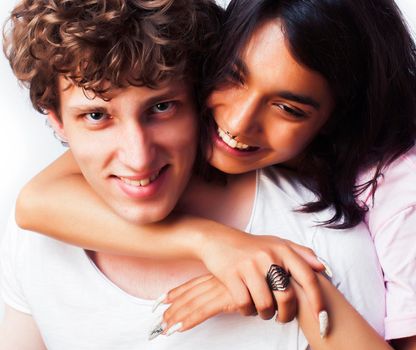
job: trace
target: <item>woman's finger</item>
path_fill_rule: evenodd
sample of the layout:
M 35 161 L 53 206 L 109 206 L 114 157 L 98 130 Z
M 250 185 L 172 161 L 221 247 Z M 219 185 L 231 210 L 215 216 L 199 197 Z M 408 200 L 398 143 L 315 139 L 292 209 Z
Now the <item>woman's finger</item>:
M 217 315 L 221 313 L 229 313 L 238 311 L 232 306 L 232 298 L 228 293 L 228 296 L 222 295 L 220 298 L 218 295 L 207 301 L 201 303 L 199 308 L 197 308 L 184 319 L 183 326 L 182 330 L 188 330 Z
M 241 276 L 241 275 L 236 272 L 229 275 L 224 283 L 225 287 L 229 292 L 240 314 L 244 316 L 250 316 L 256 313 L 256 311 L 249 288 L 245 280 L 245 274 Z
M 165 303 L 170 303 L 179 296 L 195 286 L 205 282 L 215 277 L 211 274 L 207 274 L 192 279 L 170 290 L 166 295 L 165 299 Z
M 194 305 L 195 301 L 197 304 L 201 299 L 205 300 L 211 298 L 205 296 L 215 294 L 216 283 L 215 285 L 216 279 L 212 275 L 212 278 L 204 281 L 204 282 L 197 284 L 183 292 L 182 294 L 178 295 L 174 299 L 170 299 L 170 305 L 164 313 L 164 318 L 165 322 L 169 324 L 172 323 L 171 320 L 178 321 L 178 315 L 184 315 L 184 310 L 195 309 Z
M 282 254 L 281 254 L 283 266 L 290 274 L 302 287 L 304 291 L 315 317 L 318 321 L 318 316 L 321 311 L 325 310 L 325 303 L 322 291 L 317 279 L 316 274 L 305 260 L 298 255 L 293 249 L 287 246 Z
M 237 312 L 237 307 L 234 303 L 230 294 L 226 288 L 218 279 L 213 276 L 203 276 L 203 277 L 195 279 L 184 284 L 175 289 L 173 295 L 175 297 L 170 300 L 172 303 L 165 312 L 162 319 L 155 325 L 149 334 L 149 340 L 163 333 L 169 335 L 173 332 L 187 330 L 222 312 L 230 313 L 231 312 Z
M 274 291 L 273 293 L 276 300 L 277 305 L 278 305 L 277 309 L 277 313 L 276 320 L 280 323 L 286 323 L 292 321 L 296 317 L 297 311 L 297 301 L 295 292 L 292 286 L 291 287 L 290 283 L 285 291 Z
M 268 262 L 260 262 L 261 268 L 257 265 L 251 264 L 247 264 L 246 268 L 242 277 L 247 288 L 249 289 L 252 301 L 258 314 L 261 318 L 266 320 L 271 319 L 274 315 L 276 311 L 276 305 L 273 294 L 268 285 L 264 274 L 262 271 L 264 266 L 270 265 L 270 260 L 265 260 Z
M 325 271 L 328 275 L 332 274 L 329 268 L 326 263 L 323 262 L 315 253 L 312 249 L 295 243 L 290 241 L 286 241 L 286 243 L 310 265 L 312 269 L 313 269 L 318 272 L 322 272 Z

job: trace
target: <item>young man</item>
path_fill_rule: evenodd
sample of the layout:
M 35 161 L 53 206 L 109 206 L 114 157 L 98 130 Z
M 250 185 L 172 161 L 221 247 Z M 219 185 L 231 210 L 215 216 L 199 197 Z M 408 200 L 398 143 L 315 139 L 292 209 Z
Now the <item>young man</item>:
M 56 132 L 68 145 L 85 178 L 96 193 L 119 215 L 128 220 L 144 224 L 161 220 L 171 212 L 185 188 L 191 175 L 197 150 L 198 126 L 198 112 L 193 93 L 198 78 L 199 58 L 204 56 L 202 42 L 204 35 L 215 33 L 219 10 L 213 2 L 201 0 L 183 1 L 75 1 L 64 2 L 23 1 L 13 10 L 11 34 L 6 44 L 11 65 L 18 78 L 29 85 L 33 104 L 39 110 L 47 115 Z M 9 331 L 0 343 L 8 349 L 43 348 L 42 341 L 49 348 L 84 349 L 94 333 L 98 344 L 108 331 L 99 323 L 115 321 L 101 319 L 99 311 L 105 308 L 119 312 L 121 305 L 108 306 L 100 294 L 98 285 L 92 285 L 87 275 L 92 272 L 90 258 L 106 275 L 107 261 L 113 270 L 118 269 L 117 259 L 81 251 L 29 234 L 21 233 L 13 223 L 5 236 L 2 253 L 2 285 L 7 305 L 5 326 Z M 87 304 L 98 309 L 85 309 L 76 314 L 78 333 L 68 328 L 63 339 L 53 314 L 60 313 L 60 303 L 78 305 L 77 299 L 92 298 Z M 37 263 L 27 265 L 24 272 L 14 265 L 16 254 L 24 254 L 17 245 L 24 245 L 26 240 L 49 258 L 47 271 L 39 268 Z M 133 282 L 138 275 L 124 283 L 130 275 L 117 270 L 121 289 L 112 292 L 126 291 L 141 297 L 156 297 L 176 284 L 165 284 L 164 275 L 159 276 L 154 291 L 138 293 Z M 141 271 L 147 267 L 127 259 L 120 265 Z M 140 328 L 146 334 L 151 326 L 141 327 L 136 321 L 130 324 L 136 337 Z M 20 295 L 17 280 L 23 275 L 30 279 Z M 138 339 L 127 340 L 123 346 L 130 348 L 129 344 Z M 72 317 L 61 313 L 64 322 Z M 170 264 L 166 275 L 176 269 Z M 40 286 L 48 293 L 37 294 Z M 190 278 L 188 272 L 179 282 Z M 73 281 L 69 275 L 79 273 Z M 39 274 L 47 278 L 41 282 Z M 128 307 L 123 317 L 128 317 Z M 39 328 L 44 339 L 39 338 Z M 203 47 L 209 47 L 209 39 Z M 60 262 L 52 261 L 59 256 Z M 96 331 L 89 329 L 94 324 Z
M 70 146 L 71 153 L 91 188 L 118 215 L 131 222 L 146 224 L 164 219 L 177 204 L 190 178 L 197 153 L 198 115 L 192 92 L 198 77 L 199 58 L 210 44 L 202 39 L 214 39 L 217 11 L 212 2 L 203 0 L 173 1 L 107 0 L 39 1 L 27 0 L 18 5 L 12 14 L 13 28 L 7 52 L 13 69 L 19 80 L 29 84 L 33 106 L 46 113 L 57 134 Z M 18 228 L 12 220 L 1 246 L 0 257 L 3 294 L 7 306 L 5 319 L 0 329 L 0 349 L 131 349 L 135 348 L 228 349 L 238 346 L 247 349 L 299 349 L 308 346 L 296 323 L 280 327 L 256 318 L 246 319 L 236 315 L 223 315 L 209 320 L 202 326 L 170 338 L 160 337 L 149 344 L 149 331 L 158 330 L 159 322 L 153 326 L 152 299 L 180 283 L 207 272 L 200 263 L 181 259 L 166 260 L 134 258 L 87 251 Z M 255 232 L 286 232 L 288 238 L 315 248 L 332 264 L 334 282 L 381 333 L 384 310 L 383 287 L 371 241 L 362 226 L 346 235 L 344 231 L 323 235 L 324 228 L 314 228 L 313 234 L 307 234 L 315 218 L 306 219 L 302 214 L 293 212 L 294 202 L 301 203 L 305 192 L 270 169 L 257 177 L 254 173 L 229 178 L 226 188 L 206 183 L 194 176 L 180 202 L 181 210 Z M 358 250 L 361 259 L 351 259 L 347 247 Z M 271 207 L 263 205 L 272 193 L 274 197 Z M 370 283 L 375 286 L 376 293 L 368 293 L 366 286 Z M 348 285 L 349 275 L 355 276 L 354 286 Z M 279 188 L 273 181 L 279 176 Z

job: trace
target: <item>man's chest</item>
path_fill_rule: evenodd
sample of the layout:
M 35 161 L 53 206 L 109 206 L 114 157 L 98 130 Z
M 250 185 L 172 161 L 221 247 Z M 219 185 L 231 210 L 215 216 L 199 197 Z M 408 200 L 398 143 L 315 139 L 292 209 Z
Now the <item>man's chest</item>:
M 155 299 L 162 294 L 179 285 L 193 278 L 208 272 L 201 263 L 189 260 L 163 260 L 145 259 L 119 256 L 90 252 L 89 251 L 88 255 L 96 266 L 102 273 L 108 279 L 117 286 L 129 294 L 142 299 Z

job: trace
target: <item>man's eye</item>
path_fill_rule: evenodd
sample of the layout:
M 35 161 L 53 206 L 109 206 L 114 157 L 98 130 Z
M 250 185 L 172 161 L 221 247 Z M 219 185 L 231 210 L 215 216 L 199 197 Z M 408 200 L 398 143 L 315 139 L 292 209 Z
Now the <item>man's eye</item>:
M 108 118 L 108 115 L 104 113 L 100 112 L 90 112 L 92 113 L 87 113 L 84 115 L 85 119 L 86 119 L 91 122 L 95 123 L 100 122 Z
M 169 102 L 165 102 L 159 103 L 155 105 L 151 108 L 151 112 L 154 113 L 162 113 L 170 111 L 174 106 L 174 102 L 170 101 Z

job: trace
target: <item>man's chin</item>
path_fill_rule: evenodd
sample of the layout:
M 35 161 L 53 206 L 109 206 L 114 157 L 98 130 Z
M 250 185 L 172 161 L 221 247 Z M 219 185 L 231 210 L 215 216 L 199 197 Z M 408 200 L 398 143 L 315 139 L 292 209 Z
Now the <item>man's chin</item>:
M 149 208 L 130 208 L 126 209 L 122 208 L 113 208 L 116 214 L 125 220 L 132 224 L 137 225 L 143 225 L 155 223 L 161 221 L 167 217 L 173 208 L 167 208 L 167 209 L 159 207 L 155 210 L 149 210 Z

